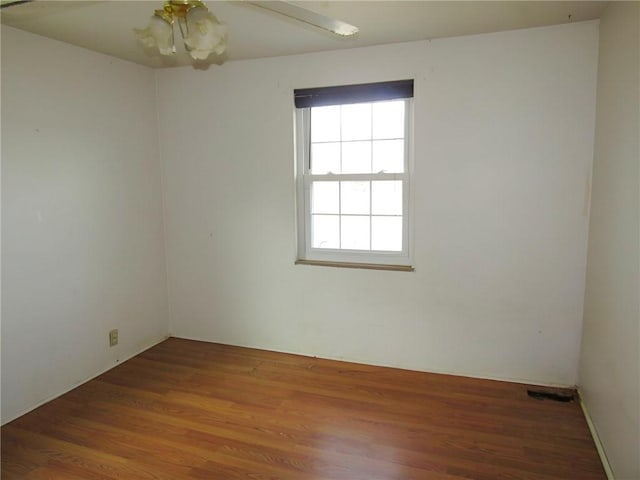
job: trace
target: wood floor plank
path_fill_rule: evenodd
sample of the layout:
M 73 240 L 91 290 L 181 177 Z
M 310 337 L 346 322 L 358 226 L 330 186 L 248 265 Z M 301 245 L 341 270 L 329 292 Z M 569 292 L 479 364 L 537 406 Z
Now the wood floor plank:
M 482 480 L 511 479 L 551 480 L 564 479 L 598 480 L 607 479 L 578 404 L 536 400 L 526 395 L 527 385 L 392 369 L 216 344 L 171 338 L 59 398 L 2 427 L 2 479 L 39 479 L 116 479 L 371 480 Z

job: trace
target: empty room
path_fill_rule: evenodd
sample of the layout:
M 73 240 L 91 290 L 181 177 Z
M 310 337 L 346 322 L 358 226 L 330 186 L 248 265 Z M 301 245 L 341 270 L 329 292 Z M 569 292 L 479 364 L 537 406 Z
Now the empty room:
M 640 2 L 576 1 L 373 1 L 2 1 L 1 5 L 1 478 L 9 480 L 168 479 L 396 480 L 593 479 L 640 480 Z

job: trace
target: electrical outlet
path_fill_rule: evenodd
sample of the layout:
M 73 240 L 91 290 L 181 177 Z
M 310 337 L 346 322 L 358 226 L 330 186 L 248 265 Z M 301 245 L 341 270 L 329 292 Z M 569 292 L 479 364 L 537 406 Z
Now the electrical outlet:
M 112 347 L 118 344 L 118 329 L 114 329 L 109 332 L 109 339 L 110 347 Z

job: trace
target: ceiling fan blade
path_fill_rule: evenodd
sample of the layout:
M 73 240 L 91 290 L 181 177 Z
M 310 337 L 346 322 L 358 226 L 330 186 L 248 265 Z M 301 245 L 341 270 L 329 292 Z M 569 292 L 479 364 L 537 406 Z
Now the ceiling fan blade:
M 326 16 L 285 1 L 269 1 L 251 2 L 249 3 L 255 6 L 281 14 L 288 17 L 329 31 L 340 36 L 352 36 L 359 32 L 359 28 L 342 21 L 335 19 Z

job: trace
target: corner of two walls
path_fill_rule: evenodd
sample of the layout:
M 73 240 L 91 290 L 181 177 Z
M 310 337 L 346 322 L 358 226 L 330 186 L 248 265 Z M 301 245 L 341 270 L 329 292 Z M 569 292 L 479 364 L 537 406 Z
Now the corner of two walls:
M 625 479 L 640 479 L 640 143 L 640 4 L 636 2 L 611 2 L 601 16 L 592 196 L 582 344 L 580 361 L 579 386 L 586 413 L 590 417 L 596 440 L 600 442 L 615 478 Z
M 169 258 L 167 254 L 166 244 L 167 234 L 167 215 L 166 192 L 167 186 L 166 169 L 163 158 L 163 143 L 160 137 L 161 120 L 158 105 L 159 92 L 158 91 L 158 70 L 154 68 L 153 72 L 154 94 L 154 114 L 156 137 L 157 157 L 159 172 L 161 191 L 162 233 L 164 272 L 166 303 L 166 333 L 165 338 L 173 337 L 174 329 L 174 316 L 172 312 L 171 292 L 169 279 L 170 271 Z

